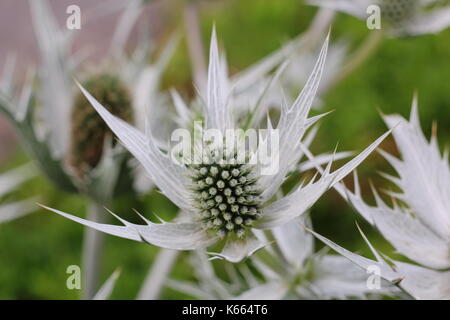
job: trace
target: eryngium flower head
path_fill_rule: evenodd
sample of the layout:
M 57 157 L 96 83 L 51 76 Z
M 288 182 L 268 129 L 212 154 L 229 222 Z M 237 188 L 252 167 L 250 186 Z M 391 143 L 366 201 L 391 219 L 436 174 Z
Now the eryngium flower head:
M 389 127 L 397 126 L 393 133 L 396 143 L 401 155 L 401 160 L 383 151 L 381 153 L 397 171 L 399 177 L 384 174 L 382 175 L 394 183 L 402 191 L 398 192 L 386 192 L 394 199 L 392 207 L 386 204 L 374 189 L 376 206 L 368 205 L 362 198 L 358 180 L 355 174 L 355 192 L 347 190 L 348 200 L 361 215 L 371 224 L 375 226 L 383 236 L 398 252 L 419 265 L 397 261 L 393 261 L 397 277 L 403 277 L 402 286 L 409 294 L 418 299 L 450 299 L 450 293 L 450 227 L 450 171 L 447 152 L 442 158 L 434 132 L 429 143 L 423 134 L 420 125 L 417 108 L 417 102 L 415 99 L 409 121 L 398 115 L 388 115 L 383 117 Z M 326 242 L 341 253 L 351 258 L 361 266 L 364 259 L 345 250 L 322 237 Z M 385 271 L 385 275 L 392 273 L 391 269 Z
M 224 238 L 227 234 L 232 233 L 241 238 L 245 236 L 247 229 L 253 226 L 254 222 L 260 215 L 260 191 L 257 185 L 257 176 L 253 174 L 254 166 L 243 164 L 227 164 L 212 164 L 190 165 L 190 176 L 193 181 L 193 195 L 199 214 L 199 220 L 204 224 L 206 228 L 214 231 L 220 238 Z
M 344 12 L 360 19 L 366 21 L 373 12 L 368 10 L 371 6 L 375 5 L 379 7 L 381 16 L 381 29 L 387 29 L 390 35 L 397 36 L 430 34 L 439 32 L 447 28 L 450 24 L 450 7 L 446 1 L 436 0 L 311 0 L 310 3 L 314 5 L 325 7 Z
M 111 132 L 108 127 L 83 95 L 80 93 L 75 96 L 71 114 L 71 134 L 70 163 L 75 169 L 77 175 L 81 178 L 99 163 L 102 157 L 105 137 Z M 82 85 L 93 94 L 99 102 L 113 114 L 124 121 L 131 123 L 133 119 L 133 112 L 130 95 L 128 89 L 117 75 L 110 73 L 102 73 L 89 77 Z
M 82 192 L 102 202 L 113 195 L 99 185 L 118 186 L 123 178 L 134 184 L 134 188 L 124 187 L 127 191 L 147 191 L 153 186 L 147 180 L 142 184 L 141 166 L 132 171 L 130 167 L 137 164 L 126 161 L 126 154 L 120 147 L 116 148 L 107 143 L 104 152 L 100 152 L 104 142 L 102 133 L 105 128 L 84 134 L 86 119 L 77 119 L 78 123 L 72 126 L 71 116 L 74 103 L 87 105 L 83 97 L 75 95 L 73 77 L 79 73 L 81 63 L 85 61 L 86 56 L 80 53 L 86 50 L 80 50 L 73 54 L 72 46 L 74 37 L 69 36 L 67 28 L 59 28 L 48 0 L 29 1 L 34 29 L 41 53 L 42 60 L 36 73 L 30 72 L 21 91 L 13 86 L 14 64 L 7 64 L 7 71 L 0 84 L 0 111 L 4 113 L 22 137 L 21 141 L 34 159 L 41 170 L 58 189 L 68 192 Z M 159 89 L 159 81 L 163 71 L 175 48 L 176 39 L 172 38 L 158 56 L 152 65 L 148 63 L 152 52 L 148 37 L 142 39 L 129 57 L 125 52 L 125 44 L 130 31 L 143 7 L 140 1 L 133 1 L 132 5 L 119 4 L 108 9 L 124 9 L 111 43 L 112 48 L 100 63 L 104 65 L 105 61 L 114 66 L 115 76 L 120 76 L 122 83 L 118 87 L 128 86 L 127 94 L 114 96 L 114 90 L 107 90 L 106 96 L 121 104 L 126 99 L 131 99 L 136 126 L 144 130 L 144 108 L 148 105 L 152 107 L 152 121 L 158 121 L 167 115 L 164 109 L 158 107 L 161 96 Z M 95 114 L 85 108 L 80 118 Z M 89 176 L 81 184 L 79 177 L 89 171 Z M 70 138 L 71 132 L 78 140 L 73 144 Z M 98 163 L 94 171 L 88 169 Z M 89 138 L 100 138 L 96 143 Z M 105 127 L 98 120 L 99 128 Z M 70 162 L 77 168 L 77 175 Z M 96 18 L 95 14 L 90 16 L 91 19 Z M 74 154 L 80 150 L 80 155 Z M 103 156 L 98 162 L 99 155 Z
M 138 159 L 161 192 L 176 204 L 183 213 L 178 221 L 171 223 L 164 222 L 156 224 L 144 218 L 147 225 L 133 224 L 119 218 L 126 226 L 119 226 L 94 223 L 54 209 L 49 209 L 70 219 L 110 234 L 171 249 L 182 250 L 204 249 L 225 237 L 225 244 L 218 256 L 233 262 L 237 262 L 250 255 L 265 245 L 254 234 L 255 229 L 271 229 L 290 222 L 311 207 L 320 197 L 326 191 L 343 178 L 364 160 L 381 142 L 390 132 L 384 134 L 348 163 L 331 173 L 332 156 L 327 157 L 327 167 L 318 179 L 313 178 L 308 183 L 299 185 L 288 195 L 278 200 L 274 200 L 289 173 L 296 170 L 299 160 L 307 153 L 307 146 L 301 141 L 306 131 L 324 115 L 308 118 L 309 111 L 313 103 L 324 67 L 328 44 L 328 37 L 320 52 L 319 57 L 309 78 L 300 94 L 289 107 L 286 102 L 282 104 L 280 117 L 277 127 L 279 138 L 279 149 L 275 158 L 279 169 L 263 176 L 260 164 L 253 167 L 244 165 L 221 165 L 223 161 L 209 162 L 201 162 L 200 166 L 182 165 L 174 160 L 168 146 L 164 147 L 153 137 L 151 128 L 147 128 L 146 134 L 114 116 L 109 112 L 90 94 L 80 86 L 82 91 L 97 111 L 130 152 Z M 232 109 L 229 105 L 230 88 L 225 68 L 220 59 L 214 30 L 211 42 L 208 81 L 203 108 L 206 128 L 221 132 L 224 137 L 227 130 L 237 128 L 241 125 L 233 116 Z M 267 126 L 272 129 L 271 122 Z
M 420 0 L 382 0 L 380 4 L 381 13 L 383 18 L 393 27 L 401 27 L 415 17 L 415 15 L 419 12 L 420 4 Z

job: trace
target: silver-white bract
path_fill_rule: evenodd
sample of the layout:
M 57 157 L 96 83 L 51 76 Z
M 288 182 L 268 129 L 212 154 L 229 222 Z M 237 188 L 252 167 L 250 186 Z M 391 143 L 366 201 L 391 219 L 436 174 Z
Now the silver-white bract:
M 383 151 L 379 151 L 395 169 L 399 176 L 382 174 L 393 183 L 401 190 L 401 192 L 386 192 L 395 199 L 393 207 L 388 206 L 374 190 L 376 206 L 370 206 L 362 199 L 358 180 L 355 174 L 355 192 L 347 191 L 348 200 L 367 221 L 376 227 L 386 240 L 401 254 L 418 264 L 416 265 L 394 261 L 395 267 L 398 274 L 405 278 L 401 283 L 404 289 L 415 298 L 422 299 L 450 299 L 450 271 L 445 271 L 450 268 L 450 173 L 447 150 L 442 157 L 434 134 L 428 143 L 422 132 L 419 121 L 416 98 L 413 105 L 409 122 L 399 115 L 388 115 L 383 117 L 389 128 L 400 123 L 393 133 L 396 143 L 401 155 L 401 160 Z M 351 253 L 341 251 L 345 256 Z
M 267 250 L 272 259 L 268 264 L 257 257 L 252 258 L 255 266 L 267 281 L 278 288 L 278 295 L 276 299 L 290 298 L 303 299 L 336 299 L 357 298 L 361 299 L 378 297 L 383 294 L 391 294 L 386 282 L 381 283 L 380 288 L 372 288 L 367 285 L 367 273 L 361 270 L 345 258 L 341 256 L 328 254 L 323 250 L 315 253 L 313 235 L 304 229 L 311 224 L 308 217 L 302 216 L 289 223 L 276 228 L 272 231 L 278 250 Z M 266 294 L 265 289 L 266 284 L 261 284 L 238 296 L 242 299 L 263 299 Z
M 97 292 L 92 299 L 93 300 L 105 300 L 109 299 L 114 289 L 116 282 L 120 275 L 120 269 L 117 270 L 113 272 L 113 273 L 100 288 Z
M 153 137 L 151 127 L 144 133 L 112 115 L 87 92 L 81 88 L 87 98 L 124 145 L 144 167 L 147 173 L 162 193 L 181 209 L 183 220 L 171 223 L 167 222 L 155 223 L 143 218 L 147 225 L 139 225 L 128 222 L 116 216 L 125 226 L 118 226 L 91 222 L 54 209 L 46 208 L 72 220 L 106 233 L 171 249 L 182 250 L 204 249 L 219 241 L 218 236 L 209 232 L 197 219 L 198 209 L 194 206 L 188 169 L 175 163 L 168 154 L 163 152 Z M 272 229 L 292 221 L 311 207 L 325 192 L 342 179 L 363 161 L 383 140 L 390 132 L 388 131 L 350 161 L 339 169 L 331 172 L 331 160 L 327 166 L 325 172 L 318 178 L 296 187 L 294 191 L 279 200 L 271 201 L 282 185 L 287 175 L 295 166 L 303 154 L 301 141 L 305 131 L 323 116 L 307 117 L 313 103 L 324 67 L 328 44 L 327 37 L 314 68 L 302 91 L 292 105 L 282 104 L 281 115 L 277 127 L 280 139 L 279 148 L 279 170 L 271 176 L 262 176 L 257 180 L 262 191 L 260 198 L 260 209 L 261 217 L 255 221 L 254 229 Z M 219 129 L 223 131 L 237 126 L 227 99 L 229 93 L 228 76 L 220 61 L 215 32 L 213 30 L 211 42 L 207 90 L 203 109 L 207 128 Z M 253 233 L 251 228 L 249 233 L 241 240 L 228 237 L 222 252 L 215 255 L 233 262 L 237 262 L 247 257 L 265 245 Z
M 369 288 L 367 284 L 368 274 L 342 256 L 328 254 L 324 251 L 315 252 L 313 236 L 302 227 L 310 224 L 304 215 L 292 222 L 272 230 L 276 244 L 264 248 L 265 252 L 263 258 L 255 255 L 251 257 L 252 266 L 258 271 L 259 276 L 245 264 L 235 265 L 225 265 L 226 280 L 224 280 L 216 273 L 212 262 L 207 259 L 205 255 L 198 252 L 193 253 L 190 260 L 197 282 L 182 281 L 171 279 L 166 282 L 168 287 L 200 299 L 247 299 L 251 300 L 306 299 L 334 299 L 357 298 L 362 299 L 373 298 L 394 293 L 385 281 L 379 288 Z M 263 233 L 258 233 L 258 237 L 263 237 L 263 241 L 267 242 Z
M 316 60 L 316 52 L 320 47 L 316 40 L 312 41 L 308 33 L 300 35 L 286 43 L 281 47 L 255 63 L 233 75 L 228 79 L 230 91 L 227 98 L 236 118 L 245 117 L 250 113 L 254 113 L 252 125 L 264 120 L 264 117 L 269 109 L 279 110 L 281 105 L 280 91 L 283 91 L 287 104 L 292 104 L 309 77 L 310 72 L 314 67 Z M 322 76 L 313 107 L 321 106 L 320 97 L 325 94 L 330 85 L 340 72 L 348 47 L 346 41 L 342 40 L 336 43 L 331 43 L 327 51 L 326 72 Z M 192 102 L 189 107 L 185 104 L 178 93 L 173 89 L 172 94 L 177 114 L 177 123 L 184 127 L 189 127 L 194 119 L 201 113 L 201 103 L 200 98 Z M 226 69 L 227 65 L 226 54 L 221 54 L 221 66 Z M 275 68 L 277 72 L 272 72 Z
M 285 97 L 290 105 L 294 101 L 302 87 L 308 79 L 310 70 L 314 67 L 316 59 L 315 51 L 317 44 L 313 43 L 306 35 L 302 34 L 287 43 L 280 48 L 261 60 L 242 71 L 231 77 L 232 99 L 234 108 L 243 113 L 251 112 L 257 103 L 263 104 L 259 108 L 259 116 L 263 117 L 267 108 L 279 108 L 280 104 L 279 92 L 281 87 L 286 95 Z M 348 47 L 345 41 L 330 44 L 327 53 L 326 70 L 328 71 L 322 75 L 321 82 L 319 86 L 316 99 L 326 92 L 330 84 L 340 72 Z M 268 72 L 278 66 L 280 70 L 275 76 L 269 74 Z M 264 92 L 264 99 L 259 98 Z M 314 105 L 318 104 L 317 100 Z
M 309 3 L 313 5 L 329 8 L 349 14 L 366 21 L 373 12 L 367 9 L 376 4 L 381 10 L 381 14 L 382 18 L 384 6 L 395 10 L 395 14 L 399 14 L 398 8 L 401 7 L 408 11 L 407 15 L 400 24 L 384 26 L 388 19 L 382 19 L 382 29 L 388 29 L 390 34 L 394 36 L 431 34 L 440 32 L 450 26 L 450 5 L 439 5 L 443 1 L 437 0 L 310 0 Z
M 35 175 L 35 174 L 28 164 L 27 166 L 20 167 L 7 172 L 0 175 L 0 198 L 12 192 L 19 186 L 26 181 Z M 37 199 L 29 199 L 15 202 L 5 203 L 0 203 L 0 223 L 7 222 L 21 217 L 27 214 L 33 212 L 37 208 L 34 201 Z

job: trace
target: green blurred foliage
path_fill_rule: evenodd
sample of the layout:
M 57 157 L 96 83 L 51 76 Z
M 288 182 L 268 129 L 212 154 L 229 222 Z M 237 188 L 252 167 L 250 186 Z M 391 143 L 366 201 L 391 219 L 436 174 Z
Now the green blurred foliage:
M 356 71 L 324 97 L 324 110 L 336 110 L 323 120 L 312 151 L 319 152 L 331 151 L 339 141 L 339 150 L 361 150 L 387 130 L 378 112 L 397 113 L 408 116 L 414 91 L 419 93 L 419 110 L 424 131 L 428 136 L 434 119 L 439 124 L 438 136 L 442 147 L 447 146 L 450 138 L 450 29 L 437 35 L 398 39 L 386 39 L 377 52 Z M 66 268 L 70 265 L 80 265 L 83 227 L 42 209 L 31 215 L 0 227 L 0 299 L 78 299 L 79 292 L 66 289 Z M 231 73 L 236 72 L 255 62 L 307 28 L 316 10 L 297 0 L 277 0 L 227 1 L 208 1 L 200 15 L 205 48 L 208 47 L 211 28 L 215 21 L 221 43 L 226 49 Z M 359 222 L 372 241 L 382 252 L 393 254 L 392 248 L 345 203 L 334 191 L 329 191 L 311 210 L 314 226 L 319 232 L 350 249 L 370 255 L 355 226 L 355 221 Z M 118 267 L 123 271 L 112 297 L 116 299 L 131 299 L 135 297 L 158 249 L 144 244 L 107 236 L 102 275 L 102 282 Z M 83 217 L 86 204 L 83 198 L 58 192 L 42 177 L 29 181 L 15 196 L 19 198 L 38 195 L 42 203 Z M 113 206 L 114 211 L 127 218 L 135 219 L 130 208 L 135 208 L 154 220 L 154 213 L 168 220 L 176 214 L 175 206 L 156 191 L 141 199 L 118 199 Z M 186 96 L 193 93 L 186 44 L 181 43 L 164 78 L 164 87 L 178 87 Z M 346 38 L 355 48 L 370 34 L 364 23 L 346 15 L 339 14 L 333 25 L 332 40 Z M 369 179 L 379 188 L 390 186 L 377 174 L 377 170 L 393 172 L 382 157 L 374 153 L 359 169 L 362 187 L 367 200 L 371 202 Z M 171 277 L 186 280 L 194 280 L 193 273 L 183 252 L 176 265 Z M 26 157 L 19 150 L 0 171 L 4 171 L 26 161 Z M 162 298 L 188 298 L 172 290 L 164 289 Z M 390 137 L 381 147 L 395 153 L 395 145 Z M 173 18 L 174 29 L 183 29 L 181 19 Z M 181 1 L 178 7 L 173 9 L 177 16 L 181 15 Z

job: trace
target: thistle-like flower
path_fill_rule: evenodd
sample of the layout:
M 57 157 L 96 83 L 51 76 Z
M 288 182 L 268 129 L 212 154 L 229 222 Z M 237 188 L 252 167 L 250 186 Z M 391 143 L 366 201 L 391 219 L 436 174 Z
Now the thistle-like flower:
M 30 166 L 26 165 L 27 166 L 20 167 L 7 172 L 0 175 L 0 198 L 2 198 L 13 191 L 24 182 L 26 181 L 36 174 L 31 170 Z M 4 223 L 23 216 L 34 211 L 36 208 L 33 199 L 27 199 L 14 202 L 6 203 L 2 203 L 0 206 L 0 223 Z
M 446 1 L 436 0 L 314 0 L 309 2 L 316 6 L 326 7 L 347 13 L 363 20 L 367 19 L 372 11 L 367 11 L 371 6 L 376 5 L 381 9 L 382 28 L 389 30 L 390 34 L 396 36 L 429 34 L 439 32 L 447 28 L 450 24 L 450 7 Z
M 154 185 L 148 180 L 142 183 L 142 168 L 134 162 L 129 161 L 129 154 L 111 139 L 104 125 L 97 127 L 99 123 L 103 124 L 97 113 L 87 108 L 85 98 L 76 94 L 76 87 L 71 79 L 75 76 L 87 81 L 88 86 L 107 108 L 120 117 L 124 114 L 123 109 L 118 110 L 117 102 L 121 104 L 119 108 L 127 108 L 124 119 L 131 120 L 139 128 L 144 129 L 144 110 L 147 104 L 151 106 L 157 105 L 160 98 L 159 91 L 159 79 L 175 47 L 175 38 L 171 39 L 153 65 L 148 63 L 152 52 L 146 35 L 130 56 L 124 53 L 127 36 L 142 9 L 143 2 L 139 0 L 126 2 L 126 7 L 122 14 L 112 42 L 111 56 L 102 57 L 101 68 L 96 68 L 97 77 L 92 70 L 82 75 L 80 64 L 85 61 L 86 52 L 72 52 L 72 41 L 77 32 L 59 27 L 46 0 L 29 2 L 42 60 L 38 68 L 36 81 L 33 73 L 28 77 L 20 96 L 16 97 L 14 93 L 20 91 L 0 89 L 0 112 L 4 113 L 18 133 L 26 149 L 42 171 L 59 190 L 86 195 L 90 203 L 87 215 L 90 219 L 97 220 L 101 204 L 109 203 L 116 195 L 135 191 L 147 191 Z M 85 274 L 83 288 L 85 298 L 90 298 L 95 294 L 97 283 L 102 237 L 97 235 L 95 230 L 87 230 L 83 256 Z M 160 120 L 159 109 L 155 108 L 152 111 L 155 121 Z M 108 12 L 116 9 L 114 4 L 108 4 Z M 123 87 L 120 96 L 113 96 L 119 93 L 119 87 Z M 97 76 L 107 72 L 109 77 Z M 111 75 L 116 79 L 112 82 Z
M 47 1 L 30 1 L 30 6 L 42 59 L 37 75 L 38 84 L 35 94 L 31 89 L 34 85 L 34 75 L 29 76 L 20 97 L 15 97 L 12 90 L 0 90 L 0 111 L 4 113 L 17 130 L 26 148 L 31 154 L 44 174 L 60 189 L 69 192 L 83 192 L 100 202 L 105 202 L 113 195 L 119 178 L 126 175 L 132 180 L 132 170 L 128 167 L 127 158 L 122 150 L 110 144 L 105 131 L 99 129 L 102 125 L 101 118 L 86 105 L 88 103 L 83 96 L 74 94 L 73 76 L 80 73 L 79 63 L 83 60 L 79 52 L 71 53 L 72 37 L 65 28 L 59 28 Z M 151 53 L 148 41 L 142 41 L 130 58 L 123 54 L 124 48 L 114 48 L 123 53 L 104 60 L 109 61 L 108 72 L 100 69 L 95 76 L 92 71 L 85 77 L 86 85 L 99 100 L 114 114 L 144 129 L 144 123 L 142 115 L 149 100 L 154 106 L 160 98 L 158 92 L 160 77 L 176 45 L 173 38 L 153 65 L 147 64 Z M 118 28 L 125 27 L 121 23 Z M 133 11 L 140 8 L 133 7 Z
M 397 158 L 383 151 L 379 151 L 395 169 L 400 177 L 382 174 L 393 183 L 402 191 L 398 192 L 386 192 L 394 199 L 392 207 L 388 206 L 374 190 L 376 206 L 370 206 L 362 199 L 358 180 L 355 174 L 355 192 L 346 191 L 349 201 L 359 213 L 370 223 L 375 226 L 387 241 L 400 253 L 418 265 L 396 261 L 392 261 L 396 272 L 403 277 L 402 286 L 412 296 L 419 299 L 450 299 L 450 293 L 450 228 L 450 172 L 447 151 L 442 158 L 434 133 L 429 143 L 422 133 L 419 121 L 416 98 L 413 105 L 409 122 L 399 115 L 392 115 L 384 116 L 385 121 L 389 127 L 399 124 L 393 134 L 402 159 Z M 334 244 L 330 244 L 343 254 L 349 256 L 353 255 Z M 352 257 L 357 260 L 361 258 Z
M 303 154 L 303 145 L 301 139 L 307 130 L 324 115 L 308 118 L 308 114 L 314 99 L 324 67 L 328 44 L 328 37 L 322 48 L 315 66 L 303 90 L 291 106 L 283 104 L 280 119 L 276 128 L 279 133 L 279 150 L 276 161 L 280 160 L 278 170 L 264 176 L 261 164 L 242 163 L 232 159 L 236 154 L 221 153 L 210 140 L 203 140 L 199 147 L 207 151 L 208 159 L 202 158 L 200 163 L 180 163 L 174 160 L 168 146 L 164 151 L 153 137 L 149 127 L 145 134 L 109 113 L 86 89 L 80 88 L 93 106 L 124 145 L 139 161 L 162 193 L 175 203 L 183 213 L 178 222 L 157 224 L 145 219 L 146 225 L 132 224 L 119 218 L 126 226 L 107 225 L 88 221 L 53 209 L 49 209 L 68 218 L 106 233 L 171 249 L 182 250 L 204 249 L 224 238 L 225 242 L 223 250 L 216 255 L 236 263 L 265 245 L 254 234 L 254 229 L 273 229 L 291 221 L 301 215 L 315 203 L 323 193 L 343 178 L 365 159 L 390 132 L 385 133 L 361 153 L 338 170 L 331 172 L 331 160 L 320 178 L 311 180 L 306 185 L 302 184 L 289 194 L 278 200 L 273 199 L 288 175 L 297 165 L 298 160 Z M 230 91 L 226 73 L 220 61 L 215 32 L 213 31 L 211 43 L 207 91 L 203 108 L 206 127 L 224 135 L 227 130 L 238 128 L 241 124 L 234 120 L 227 98 Z M 260 142 L 256 149 L 267 147 Z M 217 158 L 217 152 L 222 156 L 226 154 L 225 158 Z M 256 152 L 248 153 L 249 159 Z M 269 120 L 268 128 L 273 130 Z M 243 136 L 236 135 L 238 141 Z M 270 139 L 265 135 L 263 141 Z

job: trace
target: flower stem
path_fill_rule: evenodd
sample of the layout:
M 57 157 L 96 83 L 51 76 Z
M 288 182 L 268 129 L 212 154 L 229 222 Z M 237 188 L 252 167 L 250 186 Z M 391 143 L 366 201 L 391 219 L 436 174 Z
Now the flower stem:
M 308 43 L 310 49 L 312 48 L 322 41 L 323 34 L 327 32 L 327 31 L 331 26 L 336 14 L 335 11 L 327 8 L 321 8 L 316 14 L 305 33 L 306 43 Z
M 369 58 L 370 58 L 379 46 L 384 38 L 384 34 L 383 30 L 375 30 L 371 31 L 370 35 L 361 45 L 349 59 L 347 63 L 343 66 L 342 70 L 330 83 L 327 88 L 323 89 L 326 91 L 329 90 L 352 74 L 355 71 Z
M 158 254 L 149 270 L 143 285 L 137 297 L 138 300 L 154 300 L 158 298 L 164 283 L 174 264 L 179 254 L 178 250 L 161 249 Z
M 201 89 L 206 85 L 206 63 L 203 44 L 202 39 L 201 30 L 199 22 L 198 5 L 197 1 L 186 0 L 184 11 L 184 20 L 186 31 L 187 42 L 189 53 L 189 57 L 191 61 L 192 70 L 194 79 L 196 85 Z
M 83 267 L 82 269 L 83 273 L 82 296 L 83 299 L 91 299 L 95 294 L 98 286 L 101 263 L 101 258 L 103 250 L 104 234 L 95 230 L 87 227 L 85 230 L 84 238 L 82 262 Z M 103 206 L 94 200 L 90 200 L 87 213 L 87 219 L 91 221 L 101 222 L 103 213 Z

